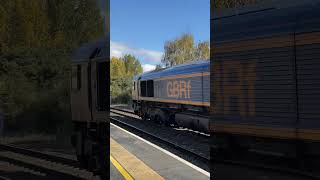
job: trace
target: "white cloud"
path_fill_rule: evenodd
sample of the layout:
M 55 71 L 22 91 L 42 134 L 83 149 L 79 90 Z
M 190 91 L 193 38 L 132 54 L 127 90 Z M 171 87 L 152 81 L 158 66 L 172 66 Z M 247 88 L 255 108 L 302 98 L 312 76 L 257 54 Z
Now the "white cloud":
M 120 57 L 126 54 L 130 54 L 135 56 L 139 58 L 142 63 L 142 64 L 147 63 L 150 65 L 153 64 L 158 64 L 161 62 L 161 58 L 163 54 L 162 52 L 158 51 L 151 50 L 140 48 L 133 48 L 126 45 L 122 43 L 111 41 L 110 40 L 111 58 L 112 56 L 116 57 Z
M 155 69 L 157 67 L 154 65 L 148 64 L 144 64 L 143 66 L 142 64 L 143 72 L 151 71 Z

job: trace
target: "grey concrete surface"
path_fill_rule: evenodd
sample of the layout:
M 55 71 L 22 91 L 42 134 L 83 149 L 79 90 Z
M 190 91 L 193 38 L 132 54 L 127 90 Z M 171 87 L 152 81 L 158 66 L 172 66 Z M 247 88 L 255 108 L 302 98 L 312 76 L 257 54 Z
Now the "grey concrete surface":
M 202 180 L 206 179 L 206 180 L 210 179 L 209 177 L 196 170 L 161 151 L 144 142 L 117 128 L 111 125 L 110 128 L 110 136 L 123 147 L 142 161 L 148 166 L 155 171 L 161 176 L 166 179 L 193 179 Z

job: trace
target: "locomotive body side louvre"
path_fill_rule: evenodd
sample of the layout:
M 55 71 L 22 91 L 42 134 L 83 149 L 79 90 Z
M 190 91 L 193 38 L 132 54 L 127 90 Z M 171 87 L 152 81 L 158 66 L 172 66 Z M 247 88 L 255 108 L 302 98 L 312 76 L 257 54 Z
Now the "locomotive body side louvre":
M 316 119 L 320 118 L 318 109 L 320 105 L 318 100 L 319 82 L 319 71 L 320 67 L 316 60 L 319 56 L 320 33 L 319 16 L 320 4 L 312 6 L 302 6 L 290 8 L 276 9 L 218 19 L 211 19 L 211 23 L 215 36 L 211 36 L 211 52 L 212 56 L 211 71 L 211 100 L 214 104 L 212 109 L 214 120 L 210 122 L 210 130 L 217 133 L 229 133 L 237 135 L 282 139 L 314 141 L 320 141 L 320 124 Z

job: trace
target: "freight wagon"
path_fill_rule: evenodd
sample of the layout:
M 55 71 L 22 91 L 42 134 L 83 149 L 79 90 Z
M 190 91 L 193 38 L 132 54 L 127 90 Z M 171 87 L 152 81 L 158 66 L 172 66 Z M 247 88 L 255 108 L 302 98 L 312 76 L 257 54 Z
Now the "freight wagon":
M 219 142 L 219 147 L 242 149 L 258 149 L 283 156 L 298 157 L 304 157 L 308 155 L 320 155 L 320 18 L 320 6 L 319 1 L 311 1 L 314 3 L 291 7 L 279 7 L 272 5 L 264 8 L 256 7 L 233 10 L 213 14 L 211 21 L 211 94 L 211 110 L 213 119 L 210 123 L 210 131 L 214 133 L 215 142 Z
M 133 100 L 133 108 L 136 113 L 144 119 L 151 119 L 166 124 L 175 124 L 207 132 L 208 130 L 209 119 L 210 95 L 209 91 L 210 79 L 209 67 L 210 62 L 208 61 L 199 61 L 187 64 L 171 67 L 163 70 L 150 72 L 134 77 L 133 84 L 132 98 Z

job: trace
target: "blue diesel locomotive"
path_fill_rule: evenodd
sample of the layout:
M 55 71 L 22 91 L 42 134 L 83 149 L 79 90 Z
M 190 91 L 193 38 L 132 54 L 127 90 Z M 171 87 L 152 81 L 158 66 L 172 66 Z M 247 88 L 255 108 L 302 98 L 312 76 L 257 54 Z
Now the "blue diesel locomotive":
M 132 100 L 133 98 L 133 108 L 136 114 L 137 114 L 144 119 L 148 118 L 165 124 L 175 124 L 203 131 L 208 132 L 210 99 L 210 75 L 209 71 L 210 67 L 210 60 L 205 61 L 197 61 L 192 63 L 180 65 L 157 71 L 149 72 L 135 77 L 133 83 Z

